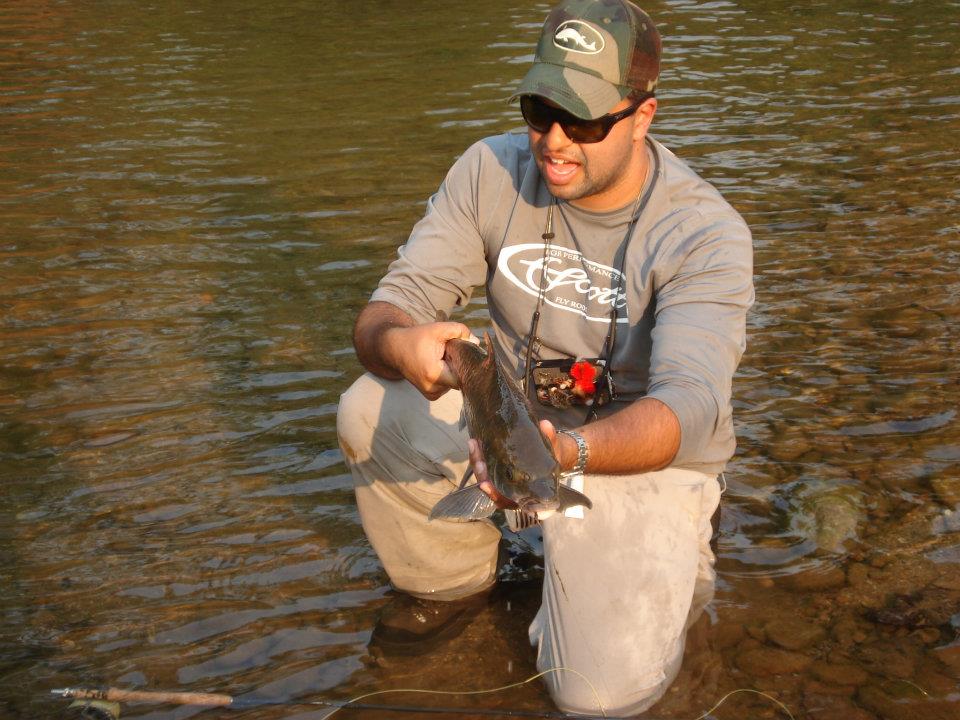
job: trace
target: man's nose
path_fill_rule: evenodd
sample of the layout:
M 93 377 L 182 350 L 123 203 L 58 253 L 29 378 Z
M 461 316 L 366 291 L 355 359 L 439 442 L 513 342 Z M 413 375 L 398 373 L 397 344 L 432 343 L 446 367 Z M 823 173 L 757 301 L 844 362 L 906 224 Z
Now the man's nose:
M 546 146 L 550 149 L 555 150 L 572 144 L 572 142 L 563 130 L 561 126 L 558 122 L 554 122 L 545 136 Z

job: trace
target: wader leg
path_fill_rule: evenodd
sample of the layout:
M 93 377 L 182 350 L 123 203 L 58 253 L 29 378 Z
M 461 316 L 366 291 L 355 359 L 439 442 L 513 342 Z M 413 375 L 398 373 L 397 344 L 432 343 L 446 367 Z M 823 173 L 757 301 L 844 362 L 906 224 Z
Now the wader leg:
M 501 534 L 491 522 L 458 522 L 426 519 L 433 505 L 457 486 L 468 467 L 467 432 L 460 429 L 462 395 L 456 390 L 431 403 L 406 381 L 389 381 L 365 373 L 342 395 L 337 418 L 338 439 L 347 465 L 353 475 L 357 503 L 365 533 L 397 590 L 431 600 L 450 600 L 465 597 L 490 587 L 496 580 L 498 546 Z
M 593 500 L 593 509 L 585 512 L 583 520 L 554 516 L 544 521 L 545 578 L 542 605 L 530 629 L 531 642 L 538 645 L 538 669 L 569 668 L 587 676 L 593 688 L 575 673 L 559 670 L 544 678 L 559 709 L 580 714 L 627 716 L 643 712 L 662 696 L 676 676 L 682 660 L 686 630 L 712 598 L 715 579 L 710 520 L 721 495 L 715 478 L 688 470 L 669 470 L 634 476 L 586 476 L 585 494 Z

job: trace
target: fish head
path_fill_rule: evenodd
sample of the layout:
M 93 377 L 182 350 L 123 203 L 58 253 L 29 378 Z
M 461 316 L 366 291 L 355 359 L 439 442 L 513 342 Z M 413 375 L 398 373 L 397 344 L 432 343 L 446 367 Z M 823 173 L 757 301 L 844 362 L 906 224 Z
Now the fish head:
M 527 495 L 526 488 L 528 480 L 526 473 L 520 468 L 505 458 L 488 458 L 488 468 L 490 472 L 490 478 L 499 493 L 504 497 L 513 502 L 518 503 Z
M 535 477 L 521 465 L 505 464 L 497 464 L 493 481 L 498 490 L 505 497 L 516 504 L 517 508 L 533 513 L 540 511 L 556 509 L 559 503 L 557 492 L 557 483 L 549 477 Z
M 559 503 L 558 492 L 558 480 L 552 477 L 541 478 L 531 481 L 529 485 L 529 494 L 525 506 L 534 511 L 539 511 L 551 509 L 555 509 Z
M 518 504 L 518 508 L 525 513 L 543 518 L 548 517 L 553 513 L 559 510 L 560 504 L 559 498 L 555 496 L 551 499 L 543 501 L 537 501 L 531 498 L 528 498 Z
M 517 433 L 513 439 L 519 447 L 514 447 L 512 452 L 507 453 L 497 465 L 497 477 L 492 479 L 502 494 L 517 503 L 519 508 L 533 512 L 556 509 L 559 503 L 558 492 L 560 470 L 559 465 L 551 450 L 535 428 L 531 428 L 534 437 L 524 438 L 524 432 Z

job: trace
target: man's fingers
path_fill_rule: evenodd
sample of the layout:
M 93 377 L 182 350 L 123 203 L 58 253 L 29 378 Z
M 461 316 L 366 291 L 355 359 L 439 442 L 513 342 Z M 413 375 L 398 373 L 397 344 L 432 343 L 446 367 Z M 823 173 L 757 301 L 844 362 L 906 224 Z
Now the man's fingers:
M 553 424 L 548 420 L 541 420 L 539 423 L 539 427 L 544 436 L 550 444 L 553 450 L 554 456 L 559 460 L 561 459 L 560 440 L 560 436 Z
M 440 336 L 443 340 L 460 339 L 469 340 L 472 336 L 470 329 L 462 323 L 454 322 L 443 322 L 438 324 L 440 331 Z
M 473 438 L 468 438 L 468 447 L 469 457 L 478 486 L 486 494 L 496 503 L 497 507 L 501 508 L 514 507 L 516 504 L 509 500 L 500 493 L 488 475 L 488 469 L 482 454 L 482 448 L 479 442 Z
M 442 389 L 431 391 L 425 391 L 421 390 L 421 392 L 427 400 L 433 401 L 437 400 L 445 394 L 450 389 L 446 388 L 440 388 Z
M 478 462 L 483 462 L 484 458 L 482 448 L 478 440 L 474 438 L 468 438 L 468 446 L 469 458 L 472 464 L 476 464 Z
M 468 438 L 468 447 L 469 459 L 480 488 L 489 494 L 493 487 L 487 475 L 487 467 L 482 454 L 482 449 L 478 441 L 473 438 Z
M 439 355 L 438 360 L 440 364 L 439 372 L 435 380 L 435 384 L 449 388 L 460 389 L 460 384 L 459 380 L 450 367 L 443 359 L 445 352 L 446 343 L 454 339 L 469 339 L 471 335 L 469 328 L 462 323 L 450 322 L 441 322 L 436 324 L 437 331 L 434 336 L 438 342 L 437 351 Z

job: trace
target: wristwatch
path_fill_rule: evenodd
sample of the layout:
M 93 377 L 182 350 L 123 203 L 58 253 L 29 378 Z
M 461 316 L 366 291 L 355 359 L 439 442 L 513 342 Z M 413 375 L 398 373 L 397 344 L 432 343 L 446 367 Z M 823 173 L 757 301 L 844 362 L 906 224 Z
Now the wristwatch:
M 583 474 L 589 456 L 589 452 L 587 444 L 583 436 L 575 431 L 563 429 L 559 429 L 558 432 L 569 436 L 574 439 L 577 445 L 578 451 L 577 459 L 575 465 L 563 474 L 567 475 L 574 475 Z

